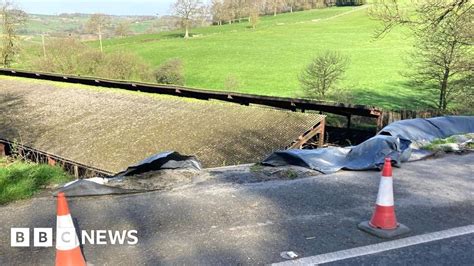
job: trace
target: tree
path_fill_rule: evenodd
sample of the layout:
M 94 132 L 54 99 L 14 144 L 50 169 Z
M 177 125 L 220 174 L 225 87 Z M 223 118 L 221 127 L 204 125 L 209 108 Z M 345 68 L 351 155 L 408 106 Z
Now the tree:
M 375 32 L 376 33 L 375 37 L 378 38 L 384 35 L 397 26 L 402 25 L 415 26 L 417 25 L 423 28 L 430 27 L 436 27 L 441 22 L 452 15 L 458 13 L 472 12 L 472 4 L 471 0 L 432 0 L 422 1 L 412 0 L 408 1 L 392 0 L 375 0 L 373 4 L 369 9 L 369 16 L 382 22 L 382 27 Z M 411 7 L 415 7 L 415 12 L 407 12 Z M 420 14 L 425 15 L 421 17 L 417 15 Z
M 102 53 L 103 51 L 102 34 L 105 29 L 110 26 L 110 17 L 104 14 L 97 13 L 92 15 L 91 16 L 87 22 L 86 27 L 89 31 L 95 33 L 99 36 L 100 50 Z
M 198 15 L 201 9 L 202 4 L 200 0 L 176 0 L 172 6 L 172 9 L 173 13 L 181 19 L 183 27 L 185 28 L 185 34 L 184 38 L 189 38 L 189 28 L 191 25 L 192 20 Z
M 454 99 L 461 97 L 466 92 L 468 92 L 467 88 L 472 89 L 471 77 L 474 70 L 474 60 L 472 51 L 473 31 L 474 26 L 472 22 L 474 18 L 472 11 L 461 17 L 455 12 L 437 23 L 437 27 L 432 27 L 429 33 L 419 30 L 414 31 L 417 41 L 414 46 L 415 50 L 411 55 L 409 62 L 413 67 L 413 74 L 412 78 L 415 82 L 428 89 L 433 91 L 439 95 L 436 106 L 440 111 L 446 111 L 450 103 Z
M 218 24 L 216 25 L 222 25 L 222 22 L 225 20 L 224 15 L 224 9 L 223 11 L 224 6 L 223 2 L 220 0 L 212 0 L 211 5 L 211 13 L 213 21 L 214 22 Z
M 415 38 L 414 49 L 408 62 L 413 72 L 409 74 L 411 79 L 422 88 L 428 89 L 437 93 L 436 107 L 443 112 L 447 110 L 449 105 L 454 99 L 467 97 L 472 89 L 472 76 L 474 61 L 472 50 L 474 22 L 474 14 L 472 2 L 461 0 L 429 0 L 413 2 L 413 12 L 409 12 L 396 0 L 380 1 L 369 11 L 372 17 L 382 22 L 382 26 L 376 33 L 376 37 L 382 37 L 398 25 L 406 25 L 410 30 L 411 35 Z
M 228 21 L 229 25 L 230 23 L 231 25 L 236 17 L 236 12 L 234 8 L 234 5 L 233 0 L 223 0 L 223 8 L 222 8 L 224 20 L 227 21 Z
M 18 46 L 17 44 L 19 37 L 17 33 L 19 27 L 25 23 L 27 17 L 26 13 L 21 10 L 17 9 L 11 1 L 4 1 L 1 7 L 0 14 L 1 17 L 2 37 L 1 58 L 3 67 L 9 67 L 14 59 L 14 57 L 18 52 Z
M 254 6 L 250 8 L 249 21 L 253 29 L 255 29 L 258 24 L 260 20 L 260 12 L 258 7 Z
M 279 11 L 283 8 L 285 4 L 284 0 L 270 0 L 270 7 L 273 13 L 273 16 L 276 16 L 278 12 Z
M 115 35 L 120 37 L 124 37 L 130 34 L 131 32 L 130 26 L 130 22 L 128 21 L 121 21 L 115 28 Z
M 297 0 L 286 0 L 286 3 L 290 10 L 290 13 L 293 13 L 295 6 L 296 8 Z
M 249 14 L 248 6 L 247 1 L 250 1 L 248 0 L 231 0 L 232 4 L 232 7 L 234 10 L 235 17 L 241 22 L 242 18 L 247 17 Z
M 326 99 L 328 92 L 335 87 L 342 78 L 350 60 L 346 56 L 334 51 L 326 51 L 312 59 L 311 63 L 305 68 L 299 77 L 300 83 L 310 97 L 316 98 L 322 100 Z

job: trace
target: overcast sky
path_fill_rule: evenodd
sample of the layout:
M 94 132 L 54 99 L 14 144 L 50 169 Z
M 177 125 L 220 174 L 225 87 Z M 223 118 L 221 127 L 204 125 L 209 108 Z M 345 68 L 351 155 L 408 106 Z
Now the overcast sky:
M 56 15 L 62 13 L 104 13 L 114 15 L 164 15 L 169 13 L 170 5 L 174 0 L 139 0 L 135 1 L 129 0 L 78 0 L 13 0 L 20 8 L 28 13 Z

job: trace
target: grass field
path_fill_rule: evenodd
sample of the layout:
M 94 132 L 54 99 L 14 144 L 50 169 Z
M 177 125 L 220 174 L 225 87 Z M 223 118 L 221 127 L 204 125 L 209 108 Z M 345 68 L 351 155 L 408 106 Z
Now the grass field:
M 342 86 L 352 91 L 355 103 L 374 105 L 389 108 L 426 108 L 430 97 L 422 92 L 414 90 L 406 84 L 406 79 L 398 73 L 406 68 L 403 58 L 411 48 L 410 40 L 406 38 L 400 28 L 383 39 L 375 41 L 372 37 L 373 31 L 378 26 L 377 22 L 370 20 L 364 7 L 353 11 L 352 7 L 338 7 L 265 17 L 255 30 L 248 28 L 247 22 L 230 25 L 197 28 L 192 30 L 194 37 L 187 40 L 180 38 L 181 32 L 173 32 L 151 35 L 141 35 L 128 38 L 106 40 L 105 45 L 107 51 L 125 50 L 135 52 L 154 67 L 171 58 L 181 58 L 185 64 L 186 85 L 217 90 L 225 90 L 225 81 L 228 76 L 235 76 L 241 85 L 235 90 L 241 92 L 280 96 L 299 97 L 304 96 L 298 81 L 298 75 L 313 56 L 326 49 L 337 50 L 349 56 L 351 63 Z
M 246 93 L 291 97 L 305 97 L 304 93 L 300 87 L 298 75 L 314 56 L 325 50 L 336 50 L 350 57 L 351 62 L 344 80 L 340 85 L 352 93 L 354 103 L 371 105 L 392 109 L 406 108 L 411 109 L 427 109 L 433 96 L 408 85 L 407 78 L 399 74 L 408 68 L 403 59 L 411 49 L 411 40 L 406 37 L 402 28 L 398 28 L 382 39 L 374 40 L 372 36 L 379 23 L 368 18 L 366 7 L 335 7 L 263 17 L 256 29 L 249 28 L 248 22 L 236 23 L 229 25 L 205 27 L 192 29 L 192 38 L 186 40 L 182 38 L 182 31 L 165 32 L 158 34 L 146 34 L 123 38 L 105 40 L 104 45 L 106 51 L 125 51 L 135 53 L 155 68 L 168 59 L 179 58 L 184 61 L 187 86 L 216 90 L 229 90 L 225 86 L 225 82 L 228 77 L 233 77 L 238 80 L 239 85 L 231 90 Z M 89 42 L 93 46 L 98 46 L 98 42 Z
M 70 180 L 72 178 L 58 167 L 54 167 L 47 165 L 43 165 L 13 160 L 8 160 L 4 157 L 0 159 L 0 205 L 5 204 L 12 201 L 29 198 L 46 186 L 64 183 Z

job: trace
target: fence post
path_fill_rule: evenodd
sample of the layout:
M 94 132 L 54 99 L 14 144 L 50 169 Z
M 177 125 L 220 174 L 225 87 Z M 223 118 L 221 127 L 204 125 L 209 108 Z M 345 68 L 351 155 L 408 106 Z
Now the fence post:
M 347 129 L 350 129 L 351 125 L 351 114 L 349 114 L 346 116 L 347 120 Z
M 74 176 L 76 179 L 79 178 L 79 170 L 78 165 L 74 165 L 73 169 L 74 171 Z
M 1 143 L 0 144 L 0 157 L 2 157 L 6 156 L 6 151 L 5 144 Z

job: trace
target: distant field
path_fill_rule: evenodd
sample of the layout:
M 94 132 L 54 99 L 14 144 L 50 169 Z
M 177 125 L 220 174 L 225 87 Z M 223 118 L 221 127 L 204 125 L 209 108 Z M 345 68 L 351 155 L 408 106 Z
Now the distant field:
M 24 36 L 27 40 L 39 42 L 41 41 L 40 34 L 44 34 L 47 36 L 67 36 L 68 34 L 79 35 L 89 34 L 84 30 L 85 26 L 89 19 L 89 15 L 72 15 L 68 17 L 61 16 L 45 15 L 30 14 L 26 23 L 19 33 Z M 165 23 L 157 19 L 145 20 L 140 17 L 111 16 L 110 19 L 110 24 L 105 30 L 105 35 L 110 35 L 114 33 L 114 29 L 119 22 L 124 22 L 126 21 L 130 23 L 130 32 L 133 34 L 143 34 L 155 24 Z
M 262 17 L 257 29 L 250 29 L 247 22 L 228 25 L 197 28 L 192 30 L 193 38 L 186 40 L 181 37 L 182 31 L 167 32 L 159 34 L 146 34 L 125 38 L 109 39 L 104 42 L 105 51 L 133 51 L 155 68 L 169 58 L 181 58 L 185 64 L 186 86 L 218 90 L 225 90 L 225 81 L 227 77 L 234 76 L 239 80 L 240 86 L 234 90 L 240 92 L 279 96 L 304 97 L 298 81 L 298 75 L 314 55 L 327 49 L 340 51 L 350 57 L 351 63 L 342 86 L 351 90 L 354 95 L 354 102 L 389 108 L 427 108 L 431 96 L 411 88 L 406 83 L 406 78 L 402 77 L 399 72 L 407 68 L 402 59 L 411 48 L 410 40 L 406 38 L 401 29 L 394 31 L 383 39 L 375 41 L 371 36 L 378 23 L 368 18 L 366 8 L 336 7 L 330 8 Z M 98 45 L 95 41 L 90 45 Z

